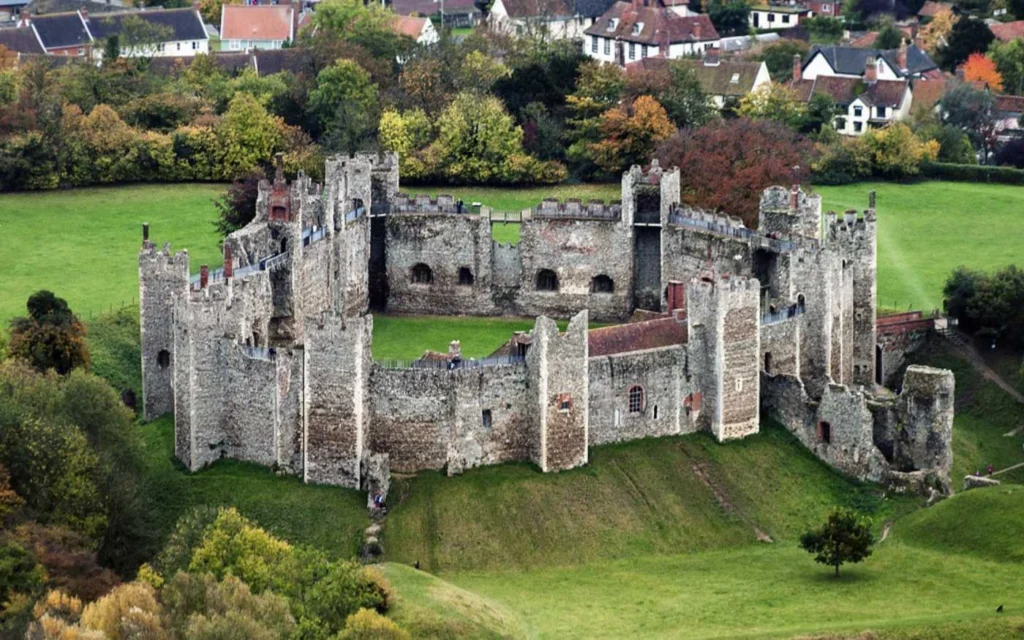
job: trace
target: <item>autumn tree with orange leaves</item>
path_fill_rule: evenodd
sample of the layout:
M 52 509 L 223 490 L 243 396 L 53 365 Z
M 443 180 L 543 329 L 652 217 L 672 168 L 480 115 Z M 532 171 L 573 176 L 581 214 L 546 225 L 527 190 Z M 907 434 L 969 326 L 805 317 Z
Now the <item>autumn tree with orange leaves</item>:
M 672 135 L 675 130 L 664 107 L 653 97 L 645 95 L 636 98 L 633 102 L 620 105 L 606 111 L 601 117 L 600 127 L 602 140 L 589 146 L 595 163 L 604 171 L 610 174 L 614 174 L 634 164 L 644 164 L 648 163 L 657 145 Z
M 986 83 L 989 89 L 994 92 L 1001 92 L 1003 89 L 1003 80 L 1002 76 L 997 69 L 995 62 L 986 56 L 980 53 L 972 53 L 962 67 L 964 72 L 964 77 L 967 82 L 982 82 Z

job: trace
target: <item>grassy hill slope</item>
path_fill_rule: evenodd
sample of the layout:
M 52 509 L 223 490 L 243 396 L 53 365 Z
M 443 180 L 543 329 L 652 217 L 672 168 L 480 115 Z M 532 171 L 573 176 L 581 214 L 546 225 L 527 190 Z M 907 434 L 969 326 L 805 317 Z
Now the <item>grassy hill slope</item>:
M 406 563 L 420 561 L 422 568 L 437 572 L 508 569 L 584 564 L 614 558 L 683 553 L 754 543 L 758 530 L 774 539 L 792 541 L 836 503 L 855 506 L 877 516 L 877 521 L 915 507 L 915 498 L 883 499 L 876 489 L 847 480 L 822 465 L 780 427 L 766 427 L 761 434 L 723 447 L 704 434 L 638 441 L 592 449 L 588 467 L 555 474 L 541 474 L 526 463 L 480 468 L 451 479 L 432 472 L 394 482 L 384 539 L 388 560 Z

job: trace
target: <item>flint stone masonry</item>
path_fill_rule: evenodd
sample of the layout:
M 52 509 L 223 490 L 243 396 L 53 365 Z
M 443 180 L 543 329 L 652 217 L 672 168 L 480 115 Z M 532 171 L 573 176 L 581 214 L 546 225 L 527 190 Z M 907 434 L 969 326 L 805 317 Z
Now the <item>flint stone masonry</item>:
M 307 482 L 332 483 L 386 496 L 390 473 L 438 469 L 453 475 L 473 467 L 523 459 L 550 473 L 587 464 L 589 445 L 704 431 L 723 441 L 758 433 L 762 412 L 782 423 L 822 460 L 855 477 L 882 482 L 899 491 L 949 491 L 953 380 L 950 372 L 909 366 L 897 396 L 872 385 L 875 377 L 891 378 L 902 355 L 922 339 L 914 333 L 921 318 L 907 318 L 898 332 L 892 320 L 875 320 L 875 212 L 821 216 L 821 199 L 798 188 L 772 187 L 761 200 L 759 230 L 745 229 L 738 218 L 694 210 L 681 204 L 678 170 L 634 167 L 622 176 L 622 202 L 545 201 L 523 215 L 519 243 L 494 243 L 490 225 L 506 216 L 470 211 L 454 198 L 400 195 L 397 156 L 364 154 L 328 159 L 323 187 L 301 175 L 289 184 L 281 173 L 261 184 L 254 221 L 225 240 L 226 269 L 206 269 L 193 283 L 187 253 L 160 249 L 145 236 L 139 260 L 144 417 L 175 414 L 175 455 L 192 471 L 225 457 L 248 460 L 298 474 Z M 464 363 L 457 348 L 408 365 L 372 361 L 372 308 L 412 313 L 538 316 L 532 331 L 514 336 L 489 359 Z M 588 321 L 621 322 L 632 316 L 635 322 L 588 331 Z M 554 317 L 570 319 L 564 333 Z

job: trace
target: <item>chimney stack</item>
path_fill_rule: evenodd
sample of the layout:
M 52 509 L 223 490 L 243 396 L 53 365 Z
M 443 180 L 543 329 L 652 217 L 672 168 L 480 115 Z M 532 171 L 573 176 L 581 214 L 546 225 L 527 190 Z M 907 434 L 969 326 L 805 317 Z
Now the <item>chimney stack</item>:
M 699 19 L 694 23 L 693 30 L 693 36 L 695 40 L 701 40 L 701 24 Z
M 802 58 L 800 54 L 794 54 L 792 64 L 792 80 L 795 82 L 802 80 Z
M 678 320 L 686 317 L 686 302 L 685 287 L 684 283 L 676 281 L 670 281 L 668 285 L 667 301 L 669 313 Z
M 206 289 L 208 285 L 209 275 L 209 270 L 208 265 L 201 265 L 200 272 L 200 289 Z
M 143 223 L 142 226 L 143 243 L 147 242 L 149 239 L 149 223 Z
M 874 56 L 869 56 L 866 62 L 864 77 L 864 81 L 868 83 L 875 83 L 877 80 L 877 62 Z
M 790 194 L 790 199 L 789 203 L 791 211 L 797 211 L 799 204 L 800 184 L 794 184 L 791 189 Z
M 233 259 L 231 245 L 225 242 L 224 247 L 224 277 L 227 279 L 231 279 L 233 275 Z
M 908 68 L 907 53 L 907 46 L 905 40 L 901 40 L 901 43 L 897 52 L 897 66 L 899 67 L 899 71 L 906 72 Z

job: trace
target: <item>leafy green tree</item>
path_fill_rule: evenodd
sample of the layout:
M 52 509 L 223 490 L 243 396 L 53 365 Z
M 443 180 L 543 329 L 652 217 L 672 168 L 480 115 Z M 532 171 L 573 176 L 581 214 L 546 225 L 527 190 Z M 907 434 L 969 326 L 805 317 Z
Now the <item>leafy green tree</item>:
M 837 113 L 837 107 L 832 96 L 826 93 L 816 92 L 809 100 L 799 127 L 800 132 L 806 134 L 817 134 L 825 127 L 832 125 Z
M 719 0 L 710 0 L 707 4 L 707 13 L 716 30 L 723 36 L 741 35 L 746 34 L 749 29 L 750 4 L 742 0 L 730 0 L 726 2 Z
M 291 562 L 294 555 L 292 547 L 287 543 L 272 536 L 246 519 L 235 508 L 221 509 L 216 519 L 204 532 L 202 542 L 193 550 L 189 566 L 189 573 L 210 573 L 220 579 L 229 574 L 238 577 L 258 594 L 288 578 L 280 570 Z
M 884 20 L 878 31 L 874 46 L 875 48 L 885 50 L 898 48 L 903 41 L 904 35 L 892 20 Z
M 801 25 L 806 25 L 814 41 L 818 43 L 837 42 L 842 38 L 844 27 L 843 22 L 837 19 L 826 16 L 815 16 L 805 21 L 801 21 Z
M 1004 91 L 1016 95 L 1024 94 L 1024 39 L 1017 38 L 1009 42 L 1004 43 L 994 42 L 991 47 L 989 53 L 1003 79 Z
M 947 45 L 940 50 L 939 57 L 944 68 L 953 72 L 959 65 L 963 64 L 972 53 L 985 53 L 995 38 L 988 26 L 980 20 L 962 15 L 953 26 L 950 32 Z
M 860 518 L 852 510 L 836 507 L 829 516 L 826 523 L 819 529 L 809 531 L 800 537 L 800 547 L 815 555 L 815 562 L 833 567 L 838 578 L 840 566 L 846 563 L 859 563 L 872 554 L 871 546 L 875 543 L 867 523 Z
M 234 231 L 244 227 L 254 219 L 256 204 L 259 192 L 259 182 L 267 178 L 262 169 L 248 173 L 233 181 L 224 195 L 213 203 L 218 211 L 218 220 L 214 223 L 219 233 L 225 237 Z
M 742 117 L 753 119 L 773 120 L 794 128 L 798 126 L 804 117 L 806 106 L 800 102 L 796 93 L 788 87 L 777 83 L 771 82 L 762 85 L 742 98 L 737 113 Z
M 369 141 L 377 121 L 378 91 L 367 72 L 352 60 L 340 60 L 317 75 L 316 86 L 309 96 L 309 109 L 316 119 L 330 149 L 338 151 L 355 152 Z
M 787 82 L 792 78 L 794 56 L 799 55 L 802 60 L 810 48 L 807 43 L 797 40 L 783 39 L 764 47 L 759 54 L 752 58 L 756 61 L 764 61 L 772 80 L 782 83 Z
M 40 371 L 52 369 L 62 376 L 77 367 L 87 367 L 89 362 L 88 348 L 85 342 L 86 328 L 70 310 L 66 301 L 43 289 L 29 297 L 27 305 L 29 316 L 13 318 L 10 325 L 11 335 L 9 349 L 12 356 L 22 358 Z
M 672 135 L 675 130 L 663 106 L 652 96 L 640 96 L 631 103 L 617 106 L 602 114 L 601 125 L 602 140 L 590 146 L 596 165 L 609 175 L 625 169 L 634 164 L 645 164 L 649 162 L 657 146 Z
M 922 161 L 935 161 L 940 145 L 934 141 L 921 141 L 904 123 L 896 122 L 883 129 L 872 129 L 852 144 L 863 144 L 871 154 L 873 173 L 891 179 L 900 179 L 919 174 Z
M 503 63 L 482 51 L 476 50 L 470 52 L 462 59 L 456 79 L 456 87 L 461 91 L 489 92 L 495 83 L 500 79 L 508 76 L 511 72 Z
M 196 574 L 179 572 L 165 584 L 160 594 L 173 636 L 201 640 L 273 640 L 291 637 L 297 628 L 286 598 L 269 591 L 254 593 L 250 586 L 235 576 L 228 575 L 219 581 L 211 574 Z
M 170 26 L 162 25 L 144 19 L 138 15 L 130 14 L 122 18 L 117 45 L 121 55 L 132 57 L 133 56 L 151 55 L 155 52 L 155 48 L 158 43 L 169 41 L 173 38 L 173 30 Z
M 255 97 L 246 93 L 238 93 L 231 100 L 227 111 L 215 127 L 220 156 L 219 178 L 224 179 L 233 179 L 256 170 L 266 162 L 283 144 L 283 122 L 278 118 L 271 115 Z
M 704 91 L 694 69 L 687 62 L 673 61 L 669 64 L 670 84 L 660 96 L 660 101 L 673 123 L 679 128 L 703 126 L 715 116 L 715 108 Z
M 313 17 L 312 28 L 307 36 L 314 49 L 328 48 L 334 43 L 348 43 L 356 45 L 367 51 L 373 58 L 392 61 L 399 57 L 404 57 L 415 44 L 412 39 L 395 33 L 390 24 L 393 14 L 390 10 L 375 2 L 364 3 L 360 0 L 325 0 L 318 4 Z
M 935 140 L 939 145 L 937 160 L 941 162 L 961 164 L 977 164 L 977 156 L 968 136 L 964 131 L 954 126 L 935 123 L 921 128 L 918 133 L 923 140 Z
M 942 122 L 966 132 L 973 146 L 981 152 L 983 163 L 987 163 L 989 155 L 994 149 L 997 141 L 995 126 L 994 99 L 989 92 L 977 89 L 967 83 L 957 86 L 943 96 L 939 104 Z
M 441 173 L 449 179 L 480 183 L 501 181 L 506 163 L 516 154 L 522 153 L 523 132 L 496 97 L 463 92 L 459 94 L 438 119 L 438 138 L 436 142 L 436 152 Z

